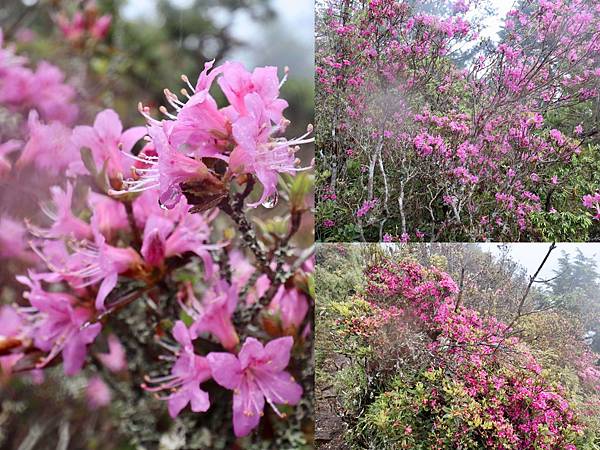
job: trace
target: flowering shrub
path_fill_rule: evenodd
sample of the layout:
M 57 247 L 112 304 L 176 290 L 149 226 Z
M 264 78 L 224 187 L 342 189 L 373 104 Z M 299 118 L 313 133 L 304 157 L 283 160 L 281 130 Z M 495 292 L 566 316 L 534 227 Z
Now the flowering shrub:
M 194 85 L 185 75 L 180 97 L 165 89 L 170 109 L 159 107 L 164 119 L 153 118 L 150 107 L 138 107 L 148 124 L 125 129 L 118 114 L 109 108 L 98 113 L 92 125 L 73 126 L 77 113 L 73 91 L 57 68 L 41 62 L 36 73 L 26 67 L 27 61 L 8 47 L 0 49 L 0 103 L 15 115 L 27 116 L 27 126 L 17 130 L 18 136 L 4 143 L 0 161 L 4 176 L 16 176 L 26 165 L 53 175 L 58 184 L 50 188 L 51 200 L 39 206 L 46 217 L 30 218 L 24 226 L 12 218 L 1 218 L 9 233 L 0 250 L 0 259 L 19 259 L 31 267 L 16 279 L 24 286 L 23 299 L 0 308 L 0 361 L 3 374 L 36 373 L 61 363 L 66 376 L 92 373 L 86 393 L 91 409 L 136 398 L 151 414 L 127 418 L 134 443 L 158 441 L 149 426 L 161 421 L 161 402 L 148 406 L 140 397 L 163 399 L 172 419 L 184 416 L 176 430 L 187 445 L 207 448 L 206 428 L 215 434 L 207 437 L 222 449 L 270 440 L 286 448 L 309 445 L 303 427 L 310 425 L 312 377 L 310 342 L 312 338 L 312 250 L 296 242 L 310 207 L 311 175 L 304 173 L 296 154 L 302 144 L 310 143 L 311 125 L 302 137 L 289 140 L 283 136 L 289 121 L 282 115 L 288 103 L 278 96 L 282 81 L 273 66 L 248 71 L 238 62 L 207 63 Z M 100 18 L 95 22 L 76 15 L 71 22 L 57 18 L 65 35 L 75 42 L 83 32 L 101 37 L 111 18 Z M 278 217 L 252 220 L 258 210 L 271 210 L 277 206 Z M 213 96 L 217 84 L 227 105 L 219 105 Z M 235 439 L 251 435 L 244 443 Z
M 508 241 L 550 239 L 573 240 L 597 239 L 598 225 L 592 198 L 600 182 L 597 176 L 597 125 L 592 118 L 599 86 L 598 29 L 600 14 L 597 2 L 584 0 L 552 1 L 529 0 L 518 3 L 504 18 L 504 29 L 498 43 L 481 38 L 480 12 L 486 5 L 485 1 L 436 2 L 438 14 L 429 13 L 436 5 L 391 0 L 360 2 L 333 1 L 323 2 L 318 10 L 317 83 L 317 143 L 324 157 L 318 185 L 329 197 L 319 205 L 317 222 L 320 240 L 383 240 L 383 236 L 406 236 L 412 240 L 443 241 L 503 240 Z M 367 207 L 378 198 L 378 209 Z M 352 157 L 345 151 L 352 147 Z
M 383 260 L 368 267 L 365 272 L 366 282 L 364 293 L 346 302 L 345 311 L 339 310 L 338 328 L 344 336 L 345 348 L 356 356 L 350 367 L 357 372 L 356 379 L 366 379 L 361 397 L 350 402 L 341 399 L 354 443 L 379 448 L 480 448 L 517 449 L 594 448 L 600 435 L 596 421 L 586 416 L 597 403 L 599 393 L 593 381 L 596 368 L 589 349 L 575 357 L 578 382 L 565 384 L 542 366 L 539 361 L 549 362 L 539 350 L 534 350 L 515 333 L 514 323 L 507 324 L 460 305 L 458 285 L 447 274 L 434 267 L 427 268 L 407 260 L 396 262 Z M 354 391 L 345 392 L 342 386 L 341 397 L 354 395 Z M 349 312 L 362 311 L 360 315 Z M 564 365 L 570 364 L 559 358 Z

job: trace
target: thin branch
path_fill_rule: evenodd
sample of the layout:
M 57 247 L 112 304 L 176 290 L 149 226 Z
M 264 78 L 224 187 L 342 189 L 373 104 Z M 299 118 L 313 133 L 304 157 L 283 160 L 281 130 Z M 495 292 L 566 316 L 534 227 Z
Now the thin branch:
M 140 231 L 137 226 L 134 215 L 131 200 L 123 202 L 126 212 L 128 223 L 132 233 L 133 240 L 132 245 L 136 250 L 140 250 L 142 246 L 142 239 L 140 233 Z
M 459 285 L 459 290 L 454 312 L 457 312 L 460 306 L 462 300 L 463 290 L 465 271 L 465 267 L 463 266 L 461 270 L 461 273 Z
M 521 316 L 523 307 L 532 286 L 548 259 L 551 253 L 556 247 L 556 243 L 552 242 L 544 258 L 537 269 L 533 276 L 530 276 L 530 280 L 526 289 L 519 303 L 516 316 L 510 323 L 507 329 L 511 329 L 512 327 Z

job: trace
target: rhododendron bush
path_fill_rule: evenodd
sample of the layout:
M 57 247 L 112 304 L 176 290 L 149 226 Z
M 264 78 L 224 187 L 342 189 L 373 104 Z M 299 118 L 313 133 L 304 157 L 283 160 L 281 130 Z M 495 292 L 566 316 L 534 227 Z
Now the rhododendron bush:
M 594 449 L 600 444 L 598 357 L 580 337 L 586 333 L 561 310 L 523 314 L 507 323 L 464 305 L 460 286 L 448 274 L 433 265 L 425 266 L 406 256 L 374 250 L 375 258 L 348 264 L 355 268 L 366 265 L 362 285 L 350 286 L 359 293 L 346 297 L 335 295 L 320 307 L 332 330 L 321 329 L 317 367 L 317 390 L 333 384 L 337 413 L 347 427 L 346 442 L 351 448 L 428 449 L 468 448 L 513 449 Z M 321 284 L 321 277 L 331 277 L 335 270 L 329 254 L 317 264 L 317 289 Z M 329 364 L 338 364 L 334 375 L 326 378 Z M 330 362 L 319 361 L 321 351 L 329 354 Z
M 0 104 L 7 119 L 1 128 L 0 175 L 6 183 L 52 181 L 47 198 L 25 220 L 6 214 L 1 215 L 0 262 L 8 286 L 0 310 L 0 393 L 8 396 L 12 384 L 27 379 L 40 383 L 60 372 L 83 381 L 88 404 L 92 410 L 114 405 L 119 428 L 134 444 L 157 448 L 159 442 L 173 448 L 307 448 L 311 439 L 313 269 L 310 224 L 312 178 L 310 161 L 300 162 L 299 147 L 312 142 L 312 125 L 299 138 L 285 138 L 290 121 L 283 116 L 288 104 L 279 94 L 288 74 L 273 66 L 248 70 L 239 62 L 205 63 L 196 77 L 183 77 L 176 94 L 165 88 L 166 106 L 152 107 L 139 103 L 139 126 L 126 127 L 114 109 L 101 109 L 90 124 L 80 119 L 77 92 L 60 68 L 46 62 L 35 63 L 17 52 L 0 34 Z M 100 16 L 93 23 L 79 12 L 73 17 L 57 16 L 61 31 L 72 44 L 102 39 L 111 23 L 110 16 Z
M 322 240 L 366 241 L 598 240 L 598 187 L 598 95 L 600 84 L 600 5 L 592 0 L 521 0 L 508 11 L 499 37 L 490 37 L 481 11 L 495 3 L 478 0 L 435 2 L 385 0 L 355 1 L 334 0 L 318 2 L 317 71 L 317 142 L 322 161 L 319 172 L 318 238 Z

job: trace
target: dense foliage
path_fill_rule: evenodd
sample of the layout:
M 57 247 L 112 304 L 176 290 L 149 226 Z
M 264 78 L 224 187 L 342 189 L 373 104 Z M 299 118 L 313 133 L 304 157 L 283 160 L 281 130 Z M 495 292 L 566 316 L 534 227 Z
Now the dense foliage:
M 317 363 L 317 396 L 319 404 L 326 401 L 320 392 L 323 386 L 333 385 L 337 396 L 337 413 L 347 427 L 346 444 L 349 448 L 496 449 L 596 449 L 600 444 L 600 422 L 597 411 L 600 401 L 600 372 L 598 356 L 582 338 L 586 329 L 577 318 L 561 307 L 520 311 L 506 322 L 465 305 L 464 293 L 448 274 L 434 265 L 424 266 L 416 262 L 420 249 L 387 252 L 378 248 L 364 249 L 331 245 L 320 249 L 318 257 L 317 288 L 326 280 L 344 285 L 335 291 L 319 289 L 319 315 L 326 324 L 318 326 Z M 339 251 L 350 253 L 348 266 L 338 271 Z M 442 266 L 447 259 L 438 253 L 431 260 Z M 367 256 L 361 264 L 357 252 Z M 361 266 L 365 269 L 362 281 L 360 274 Z
M 429 2 L 385 0 L 334 0 L 319 2 L 317 29 L 317 146 L 321 157 L 317 213 L 318 239 L 326 241 L 469 241 L 596 240 L 599 236 L 598 106 L 600 31 L 600 6 L 593 0 L 523 0 L 507 13 L 499 41 L 482 37 L 481 12 L 487 2 L 478 0 L 445 2 L 432 9 Z

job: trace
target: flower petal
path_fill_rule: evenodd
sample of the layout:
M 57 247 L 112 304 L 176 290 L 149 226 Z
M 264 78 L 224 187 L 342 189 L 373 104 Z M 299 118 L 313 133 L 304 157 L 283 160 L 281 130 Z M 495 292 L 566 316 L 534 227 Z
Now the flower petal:
M 213 379 L 220 385 L 228 389 L 233 390 L 237 388 L 241 382 L 242 376 L 240 364 L 239 360 L 232 353 L 218 352 L 208 353 L 207 357 L 206 357 L 209 363 Z
M 199 385 L 194 385 L 190 390 L 190 397 L 191 407 L 192 411 L 197 412 L 203 412 L 208 410 L 210 406 L 209 396 L 208 393 L 202 390 Z
M 129 153 L 136 143 L 146 135 L 147 131 L 146 127 L 134 127 L 130 128 L 123 133 L 120 138 L 120 141 L 122 145 L 121 150 L 124 152 Z
M 104 303 L 109 293 L 113 290 L 117 283 L 118 277 L 118 272 L 112 272 L 108 273 L 100 285 L 97 295 L 96 299 L 95 304 L 96 309 L 101 310 L 105 309 Z
M 252 361 L 265 359 L 265 354 L 263 345 L 256 338 L 248 337 L 245 341 L 238 355 L 242 369 L 246 369 Z
M 118 115 L 113 109 L 107 109 L 100 112 L 96 117 L 94 123 L 94 128 L 98 134 L 105 143 L 114 142 L 116 143 L 120 139 L 122 131 L 122 124 Z
M 278 372 L 284 370 L 287 366 L 289 362 L 291 349 L 293 345 L 293 338 L 290 336 L 289 336 L 271 340 L 265 347 L 265 353 L 270 361 L 266 367 L 270 371 Z
M 181 390 L 169 396 L 168 403 L 168 408 L 170 416 L 174 418 L 183 410 L 190 401 L 189 394 L 188 390 Z
M 269 403 L 292 405 L 297 404 L 301 397 L 303 392 L 302 388 L 289 373 L 284 371 L 276 373 L 259 369 L 256 369 L 252 372 L 255 374 L 257 386 L 258 385 Z
M 262 392 L 254 382 L 245 379 L 238 391 L 234 392 L 233 405 L 233 418 L 234 432 L 237 437 L 242 437 L 247 435 L 259 424 L 264 408 L 264 398 Z

